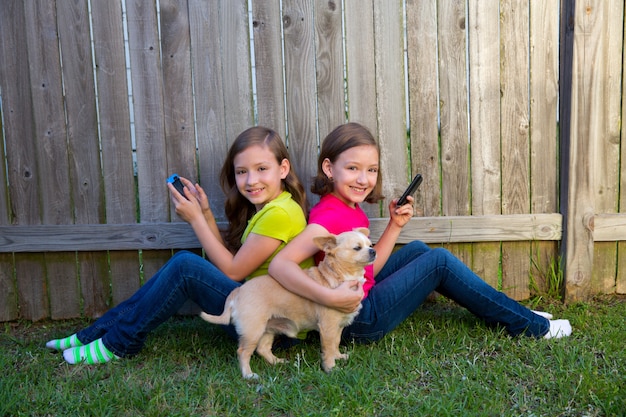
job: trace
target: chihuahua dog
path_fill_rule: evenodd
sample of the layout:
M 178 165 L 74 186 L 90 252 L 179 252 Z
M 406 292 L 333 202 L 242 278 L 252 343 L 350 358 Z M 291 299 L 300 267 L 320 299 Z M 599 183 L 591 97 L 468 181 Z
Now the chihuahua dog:
M 327 372 L 331 371 L 337 359 L 347 359 L 348 355 L 340 353 L 339 348 L 342 330 L 352 322 L 360 309 L 348 314 L 313 302 L 288 291 L 269 275 L 263 275 L 252 279 L 236 289 L 227 297 L 223 313 L 218 316 L 203 312 L 199 315 L 208 322 L 225 325 L 233 323 L 239 336 L 238 356 L 241 372 L 246 379 L 259 377 L 250 369 L 250 359 L 255 351 L 271 364 L 286 362 L 274 355 L 272 351 L 273 340 L 276 334 L 284 334 L 290 337 L 296 337 L 299 332 L 307 330 L 318 330 L 320 335 L 322 358 L 322 368 Z M 327 287 L 335 288 L 345 281 L 364 281 L 364 267 L 374 262 L 376 254 L 369 239 L 369 229 L 360 228 L 339 234 L 316 237 L 313 241 L 326 255 L 317 267 L 312 267 L 305 270 L 310 278 Z

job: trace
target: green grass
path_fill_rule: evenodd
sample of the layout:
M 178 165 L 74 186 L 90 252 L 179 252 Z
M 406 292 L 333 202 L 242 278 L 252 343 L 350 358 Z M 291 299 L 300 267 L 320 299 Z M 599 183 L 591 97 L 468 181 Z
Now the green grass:
M 291 360 L 288 364 L 271 366 L 255 355 L 251 365 L 261 378 L 256 381 L 243 381 L 238 369 L 235 343 L 220 330 L 197 318 L 175 318 L 158 328 L 151 336 L 142 352 L 134 358 L 96 366 L 71 366 L 64 363 L 60 354 L 47 351 L 43 345 L 49 339 L 68 335 L 87 324 L 83 321 L 4 323 L 4 330 L 0 335 L 0 415 L 20 416 L 406 416 L 617 416 L 626 414 L 626 354 L 624 348 L 626 329 L 626 298 L 612 296 L 567 306 L 542 300 L 534 308 L 544 309 L 572 322 L 574 333 L 570 338 L 551 340 L 507 337 L 501 329 L 488 328 L 463 309 L 443 299 L 428 303 L 383 340 L 373 344 L 343 346 L 352 355 L 329 375 L 320 370 L 319 344 L 315 339 L 276 353 Z

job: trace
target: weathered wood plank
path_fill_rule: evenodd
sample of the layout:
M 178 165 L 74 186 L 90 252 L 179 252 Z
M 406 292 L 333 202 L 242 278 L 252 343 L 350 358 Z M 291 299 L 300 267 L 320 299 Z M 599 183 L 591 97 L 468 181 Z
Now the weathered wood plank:
M 72 221 L 72 211 L 70 187 L 66 120 L 59 45 L 57 15 L 54 3 L 44 2 L 24 3 L 26 19 L 30 82 L 37 87 L 31 90 L 32 98 L 35 147 L 40 174 L 38 179 L 42 221 L 45 224 L 65 224 Z M 76 261 L 74 253 L 58 253 L 50 256 L 44 256 L 46 264 L 41 280 L 49 279 L 47 284 L 42 283 L 32 290 L 38 292 L 36 300 L 43 296 L 50 299 L 50 311 L 44 310 L 48 304 L 34 302 L 31 306 L 34 320 L 48 316 L 60 318 L 80 313 L 80 296 L 76 278 Z M 37 278 L 33 277 L 26 278 L 19 272 L 16 279 L 27 279 L 34 285 Z
M 619 42 L 611 42 L 611 39 L 623 39 L 624 2 L 619 0 L 609 0 L 596 5 L 595 15 L 602 26 L 598 41 L 600 50 L 596 52 L 598 61 L 594 65 L 595 88 L 589 91 L 590 97 L 589 108 L 593 142 L 596 147 L 593 155 L 594 177 L 593 189 L 595 196 L 595 213 L 617 213 L 619 200 L 620 154 L 621 142 L 620 138 L 621 118 L 621 95 L 613 93 L 622 89 L 622 64 L 623 44 Z M 591 291 L 593 293 L 615 293 L 617 254 L 617 243 L 594 242 L 593 269 L 591 281 Z
M 106 217 L 107 223 L 131 223 L 137 220 L 136 190 L 133 167 L 129 103 L 127 94 L 128 88 L 124 48 L 124 35 L 121 0 L 102 2 L 93 2 L 91 6 L 92 13 L 94 53 L 98 94 L 99 124 L 103 173 L 115 173 L 115 175 L 103 175 Z M 109 253 L 110 288 L 87 288 L 81 284 L 82 298 L 90 297 L 88 291 L 99 292 L 99 300 L 104 300 L 108 303 L 98 309 L 94 300 L 95 317 L 101 315 L 111 304 L 115 305 L 131 296 L 139 287 L 139 260 L 137 251 L 113 251 Z M 81 278 L 86 276 L 81 272 Z
M 374 1 L 374 25 L 376 78 L 377 130 L 373 132 L 378 138 L 380 146 L 380 167 L 384 171 L 383 182 L 383 193 L 387 198 L 383 203 L 383 213 L 387 214 L 389 201 L 402 193 L 410 180 L 410 168 L 407 149 L 407 136 L 405 82 L 402 4 L 398 2 L 390 1 L 386 2 Z
M 162 56 L 164 108 L 163 113 L 168 173 L 177 173 L 197 182 L 196 144 L 193 105 L 189 18 L 187 0 L 160 0 L 160 29 Z M 181 221 L 175 214 L 171 212 L 171 221 Z
M 499 3 L 491 1 L 472 0 L 468 3 L 469 61 L 469 103 L 471 158 L 471 186 L 472 192 L 471 209 L 472 215 L 495 215 L 501 213 L 500 120 L 500 71 L 499 60 L 500 50 L 498 42 L 493 41 L 499 37 L 499 27 L 492 22 L 499 20 Z M 472 254 L 472 269 L 493 287 L 498 288 L 501 254 L 499 242 L 474 243 Z
M 529 69 L 528 65 L 529 11 L 528 2 L 523 0 L 501 0 L 500 39 L 501 53 L 501 83 L 502 99 L 501 103 L 502 177 L 502 214 L 522 214 L 530 210 L 529 169 Z M 502 244 L 502 288 L 511 298 L 524 299 L 529 297 L 530 248 L 528 243 L 509 242 Z
M 209 2 L 212 7 L 210 12 L 215 13 L 215 8 L 219 8 L 219 36 L 208 41 L 215 42 L 218 38 L 221 49 L 219 55 L 221 63 L 223 89 L 224 111 L 225 125 L 227 138 L 231 144 L 239 134 L 254 123 L 254 117 L 252 103 L 252 91 L 250 47 L 250 36 L 248 28 L 249 15 L 248 15 L 247 0 L 220 0 L 216 2 Z M 211 95 L 210 91 L 203 92 L 204 86 L 200 86 L 195 90 Z
M 566 233 L 564 237 L 565 251 L 565 298 L 569 301 L 583 300 L 589 296 L 593 269 L 593 230 L 589 228 L 589 221 L 595 213 L 594 180 L 595 159 L 588 157 L 594 154 L 595 147 L 590 105 L 603 106 L 594 99 L 594 90 L 602 88 L 603 80 L 597 79 L 595 68 L 599 64 L 597 55 L 602 49 L 600 41 L 605 22 L 598 16 L 603 6 L 589 7 L 581 2 L 576 2 L 575 7 L 573 45 L 571 99 L 571 119 L 569 123 L 569 141 L 564 170 L 565 183 L 561 187 L 566 194 L 567 203 L 561 202 L 565 208 L 564 229 Z
M 339 125 L 345 122 L 344 68 L 342 21 L 341 3 L 327 0 L 316 0 L 314 5 L 315 23 L 315 43 L 316 59 L 315 63 L 317 92 L 317 112 L 318 128 L 320 132 L 329 132 Z
M 345 38 L 347 97 L 348 119 L 352 122 L 357 122 L 364 126 L 375 135 L 377 131 L 376 88 L 376 68 L 373 62 L 375 62 L 374 19 L 373 0 L 346 0 L 344 4 L 345 14 Z M 362 207 L 370 217 L 377 217 L 386 212 L 381 210 L 381 204 L 364 204 Z M 321 135 L 325 136 L 328 132 L 320 131 Z
M 315 65 L 314 14 L 312 2 L 303 0 L 286 0 L 282 2 L 283 10 L 283 25 L 285 68 L 286 106 L 287 110 L 288 134 L 287 139 L 291 157 L 296 162 L 295 170 L 301 180 L 306 181 L 315 175 L 318 151 L 318 134 L 324 136 L 330 132 L 318 132 L 316 127 L 315 72 Z M 313 204 L 317 201 L 317 196 L 313 196 L 307 187 L 309 201 Z
M 130 50 L 131 74 L 135 130 L 139 209 L 140 221 L 150 223 L 168 221 L 170 201 L 165 181 L 169 173 L 167 167 L 167 148 L 165 136 L 163 74 L 161 63 L 161 49 L 159 43 L 159 37 L 156 4 L 139 0 L 126 1 L 129 50 Z M 170 257 L 170 251 L 163 251 L 159 256 L 155 255 L 143 262 L 143 271 L 157 269 Z
M 415 195 L 415 208 L 425 216 L 434 216 L 441 215 L 441 157 L 439 147 L 439 108 L 437 76 L 438 69 L 437 52 L 437 0 L 409 0 L 406 5 L 407 21 L 407 41 L 409 96 L 410 139 L 410 152 L 413 172 L 421 172 L 424 178 L 423 184 Z
M 252 2 L 252 28 L 254 39 L 254 50 L 258 120 L 259 125 L 273 128 L 284 140 L 286 137 L 286 125 L 284 95 L 283 59 L 282 52 L 280 0 L 270 0 L 259 2 Z
M 62 52 L 66 116 L 70 183 L 75 223 L 91 224 L 105 222 L 104 190 L 98 133 L 98 120 L 96 112 L 95 83 L 93 69 L 92 45 L 90 38 L 90 22 L 87 1 L 57 2 L 57 9 L 60 44 Z M 108 299 L 108 288 L 110 283 L 108 273 L 108 261 L 106 253 L 78 253 L 77 258 L 78 275 L 82 299 L 82 312 L 91 317 L 104 310 Z M 81 310 L 64 307 L 73 305 L 65 300 L 67 296 L 62 286 L 57 292 L 57 285 L 49 279 L 51 306 L 59 305 L 62 311 L 58 311 L 55 318 L 67 318 L 80 316 Z M 74 283 L 76 278 L 59 276 L 59 280 L 70 280 Z
M 195 90 L 200 93 L 195 94 L 196 129 L 198 145 L 198 154 L 200 170 L 199 177 L 199 182 L 209 197 L 212 210 L 216 218 L 225 220 L 224 211 L 224 196 L 219 183 L 219 173 L 227 152 L 229 140 L 233 141 L 235 137 L 228 137 L 226 133 L 224 86 L 222 73 L 221 52 L 221 44 L 216 40 L 221 38 L 219 13 L 214 4 L 203 0 L 189 0 L 189 10 L 193 69 Z
M 558 85 L 559 2 L 529 2 L 530 12 L 530 172 L 530 209 L 532 213 L 551 213 L 558 211 L 558 137 L 557 133 Z M 558 246 L 553 242 L 532 242 L 531 247 L 531 273 L 539 290 L 546 290 L 545 282 L 540 282 L 553 261 L 558 258 Z
M 185 223 L 171 223 L 100 224 L 5 226 L 0 226 L 0 253 L 15 252 L 130 250 L 146 250 L 199 248 L 199 243 L 190 226 Z M 552 241 L 561 239 L 561 214 L 538 214 L 475 216 L 414 217 L 404 229 L 400 236 L 398 243 L 407 243 L 416 239 L 429 243 L 489 242 L 538 240 L 543 241 Z M 388 218 L 372 218 L 371 223 L 372 238 L 376 241 L 388 223 Z
M 459 0 L 447 0 L 440 3 L 437 10 L 438 26 L 438 43 L 440 126 L 442 189 L 441 212 L 447 216 L 470 215 L 470 173 L 469 166 L 468 97 L 466 48 L 468 43 L 466 37 L 466 2 Z M 453 244 L 446 247 L 471 268 L 472 264 L 472 246 L 467 244 Z
M 8 225 L 13 222 L 21 224 L 40 224 L 38 195 L 36 178 L 38 173 L 36 161 L 33 126 L 26 121 L 33 119 L 28 62 L 28 52 L 26 47 L 16 48 L 16 45 L 26 45 L 25 18 L 23 3 L 11 2 L 0 8 L 0 71 L 0 84 L 2 92 L 3 128 L 2 142 L 6 151 L 8 187 L 2 186 L 1 191 L 2 195 L 1 202 L 7 211 L 0 219 L 0 225 Z M 16 268 L 28 275 L 39 272 L 30 268 L 23 256 L 14 258 L 9 254 L 1 257 L 0 298 L 0 321 L 16 320 L 19 316 L 17 289 L 15 278 Z M 0 176 L 4 178 L 4 172 Z

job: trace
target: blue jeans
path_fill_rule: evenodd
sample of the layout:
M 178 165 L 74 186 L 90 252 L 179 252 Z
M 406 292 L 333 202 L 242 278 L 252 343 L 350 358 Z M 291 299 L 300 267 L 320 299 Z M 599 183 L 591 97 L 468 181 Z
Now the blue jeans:
M 195 301 L 208 314 L 221 314 L 227 296 L 242 283 L 230 279 L 206 259 L 187 251 L 179 251 L 167 263 L 132 296 L 107 312 L 89 327 L 78 332 L 77 337 L 84 345 L 102 337 L 105 346 L 117 356 L 126 357 L 137 354 L 143 346 L 149 332 L 178 312 L 187 300 Z M 224 327 L 232 337 L 237 337 L 232 326 Z
M 450 252 L 442 248 L 431 248 L 422 242 L 414 241 L 393 253 L 376 277 L 376 283 L 362 303 L 362 309 L 352 324 L 343 330 L 343 340 L 354 340 L 358 342 L 366 342 L 378 340 L 391 331 L 416 310 L 425 300 L 431 292 L 435 291 L 453 300 L 487 323 L 503 325 L 511 336 L 516 336 L 522 334 L 538 338 L 546 334 L 549 329 L 549 321 L 533 312 L 486 283 Z

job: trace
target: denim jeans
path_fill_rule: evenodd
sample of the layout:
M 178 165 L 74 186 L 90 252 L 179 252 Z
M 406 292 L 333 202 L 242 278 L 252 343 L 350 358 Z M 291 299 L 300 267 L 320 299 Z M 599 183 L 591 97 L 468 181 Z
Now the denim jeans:
M 344 340 L 354 340 L 358 342 L 366 342 L 378 340 L 391 331 L 416 310 L 425 300 L 431 292 L 435 291 L 453 300 L 487 323 L 503 325 L 511 336 L 516 336 L 522 334 L 538 338 L 549 332 L 549 321 L 533 312 L 486 283 L 450 252 L 442 248 L 431 248 L 422 242 L 415 241 L 394 252 L 376 277 L 376 283 L 362 303 L 362 309 L 352 324 L 344 329 L 343 336 Z
M 149 332 L 175 314 L 188 299 L 194 301 L 208 314 L 221 314 L 226 299 L 230 292 L 242 284 L 230 279 L 206 259 L 187 251 L 179 251 L 167 263 L 132 296 L 107 312 L 90 326 L 77 334 L 79 340 L 85 344 L 102 337 L 105 346 L 119 357 L 127 357 L 137 354 L 143 346 Z M 224 327 L 232 337 L 237 337 L 232 326 Z

